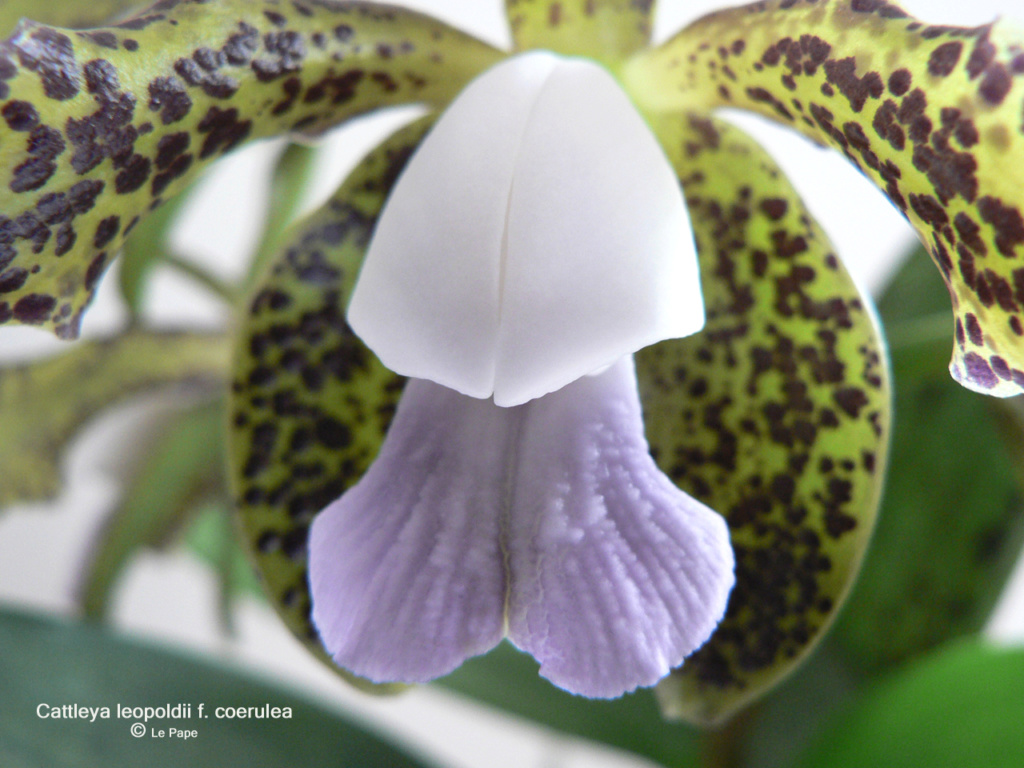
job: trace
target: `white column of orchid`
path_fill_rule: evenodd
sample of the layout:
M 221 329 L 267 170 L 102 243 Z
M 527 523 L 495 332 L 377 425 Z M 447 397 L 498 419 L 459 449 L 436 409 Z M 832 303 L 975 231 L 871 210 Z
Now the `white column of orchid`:
M 704 318 L 694 247 L 679 185 L 653 135 L 609 73 L 593 62 L 540 52 L 516 56 L 475 80 L 448 109 L 409 164 L 383 211 L 350 304 L 348 318 L 354 330 L 390 369 L 407 376 L 429 379 L 473 397 L 493 397 L 499 406 L 518 405 L 566 385 L 658 340 L 686 336 L 702 328 Z

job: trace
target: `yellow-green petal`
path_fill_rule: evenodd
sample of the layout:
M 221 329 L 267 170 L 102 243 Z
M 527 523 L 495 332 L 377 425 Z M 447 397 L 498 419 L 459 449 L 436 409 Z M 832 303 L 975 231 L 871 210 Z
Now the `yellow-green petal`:
M 516 50 L 547 49 L 566 55 L 576 55 L 590 57 L 614 68 L 630 55 L 646 47 L 650 39 L 654 0 L 506 0 L 505 4 Z
M 371 109 L 407 102 L 446 103 L 474 75 L 497 61 L 504 54 L 430 18 L 408 11 L 365 3 L 323 3 L 229 0 L 198 3 L 162 0 L 140 15 L 113 27 L 76 33 L 25 21 L 0 48 L 0 116 L 6 121 L 0 136 L 0 321 L 45 325 L 63 338 L 77 335 L 81 314 L 106 266 L 142 215 L 176 192 L 204 166 L 247 139 L 282 133 L 314 133 Z
M 224 335 L 134 330 L 108 339 L 82 342 L 56 357 L 0 370 L 0 490 L 0 508 L 17 501 L 36 501 L 54 497 L 60 490 L 60 460 L 63 449 L 80 428 L 104 408 L 132 395 L 176 385 L 208 394 L 222 386 L 228 367 L 228 343 Z
M 316 653 L 326 660 L 309 617 L 306 547 L 308 528 L 314 516 L 357 481 L 375 458 L 404 386 L 404 380 L 384 367 L 349 328 L 343 312 L 382 205 L 394 181 L 433 120 L 428 117 L 399 132 L 363 160 L 330 202 L 301 227 L 259 282 L 239 332 L 234 358 L 229 453 L 233 490 L 240 512 L 243 531 L 270 600 L 291 630 Z
M 674 110 L 699 105 L 743 107 L 790 125 L 815 140 L 839 150 L 881 188 L 914 226 L 949 285 L 956 316 L 951 374 L 966 387 L 1003 397 L 1024 391 L 1024 55 L 1024 32 L 1000 22 L 975 28 L 929 26 L 910 17 L 893 3 L 874 0 L 817 1 L 774 0 L 720 12 L 699 20 L 657 50 L 641 55 L 630 65 L 630 83 L 651 109 Z
M 708 322 L 703 332 L 687 339 L 662 342 L 636 355 L 648 439 L 659 466 L 685 490 L 727 517 L 736 557 L 736 581 L 725 619 L 707 643 L 659 686 L 659 697 L 668 714 L 700 723 L 720 722 L 773 686 L 803 660 L 833 620 L 858 569 L 875 518 L 886 460 L 889 418 L 888 376 L 884 350 L 869 306 L 835 256 L 830 244 L 770 157 L 742 132 L 717 119 L 688 116 L 654 119 L 654 128 L 683 182 L 698 247 Z

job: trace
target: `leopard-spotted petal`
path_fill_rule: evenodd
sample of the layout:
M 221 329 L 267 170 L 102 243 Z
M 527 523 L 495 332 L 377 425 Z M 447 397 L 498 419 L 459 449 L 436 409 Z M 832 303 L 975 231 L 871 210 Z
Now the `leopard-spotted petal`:
M 654 7 L 654 0 L 505 0 L 506 11 L 512 31 L 514 44 L 517 50 L 548 49 L 567 55 L 587 56 L 614 68 L 631 54 L 646 47 L 650 40 Z
M 366 3 L 319 3 L 236 0 L 197 3 L 162 0 L 140 14 L 113 27 L 76 32 L 25 21 L 0 47 L 0 115 L 7 125 L 0 135 L 0 324 L 12 322 L 43 325 L 62 337 L 77 336 L 81 315 L 103 271 L 138 220 L 208 164 L 246 139 L 291 132 L 315 133 L 371 109 L 402 103 L 445 104 L 477 73 L 502 58 L 502 52 L 418 13 Z
M 686 491 L 727 517 L 735 550 L 737 580 L 726 617 L 707 644 L 658 687 L 665 712 L 701 723 L 722 721 L 776 684 L 803 660 L 833 620 L 859 567 L 876 515 L 888 447 L 889 395 L 885 352 L 869 306 L 835 256 L 829 242 L 771 158 L 742 132 L 717 119 L 690 116 L 655 119 L 654 127 L 678 171 L 690 208 L 699 255 L 708 322 L 703 332 L 687 339 L 662 342 L 635 355 L 648 439 L 659 466 Z
M 758 111 L 842 152 L 886 193 L 914 226 L 950 287 L 956 319 L 952 375 L 968 388 L 1002 397 L 1024 391 L 1024 191 L 1019 172 L 1024 166 L 1024 30 L 1002 22 L 971 28 L 926 25 L 884 0 L 771 0 L 719 12 L 698 20 L 662 46 L 639 55 L 629 64 L 627 79 L 635 96 L 654 112 L 732 106 Z
M 341 495 L 364 474 L 376 456 L 401 394 L 404 380 L 381 365 L 346 323 L 343 313 L 380 210 L 397 176 L 435 118 L 427 117 L 396 133 L 362 161 L 328 204 L 297 228 L 288 245 L 260 279 L 240 326 L 234 354 L 229 457 L 233 490 L 239 509 L 242 531 L 262 579 L 268 598 L 293 633 L 315 653 L 326 659 L 309 617 L 311 605 L 306 576 L 308 529 L 314 515 Z

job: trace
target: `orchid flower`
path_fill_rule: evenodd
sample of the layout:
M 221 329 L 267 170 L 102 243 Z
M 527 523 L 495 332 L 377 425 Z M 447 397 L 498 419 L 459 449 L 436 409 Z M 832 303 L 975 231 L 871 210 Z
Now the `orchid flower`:
M 134 226 L 210 162 L 246 140 L 280 133 L 315 135 L 367 111 L 414 102 L 429 112 L 372 151 L 263 275 L 239 330 L 233 383 L 231 468 L 245 532 L 272 600 L 292 629 L 318 650 L 321 636 L 357 681 L 431 679 L 507 636 L 541 660 L 543 674 L 581 694 L 608 696 L 653 682 L 700 646 L 657 687 L 666 712 L 704 722 L 724 718 L 768 689 L 804 659 L 837 614 L 867 544 L 884 474 L 889 408 L 884 346 L 866 301 L 782 172 L 751 138 L 713 114 L 724 106 L 754 110 L 842 153 L 882 189 L 918 231 L 950 288 L 955 310 L 953 377 L 971 388 L 1003 397 L 1024 387 L 1021 185 L 1014 174 L 1024 159 L 1024 38 L 999 24 L 970 29 L 924 25 L 882 0 L 769 0 L 705 16 L 657 47 L 649 44 L 653 3 L 628 0 L 506 0 L 515 50 L 503 52 L 422 14 L 372 3 L 319 0 L 163 0 L 118 24 L 79 32 L 25 21 L 0 50 L 4 217 L 0 222 L 0 321 L 40 325 L 71 338 L 100 276 Z M 717 514 L 728 522 L 731 556 Z
M 401 175 L 381 216 L 347 311 L 351 328 L 389 369 L 411 377 L 380 454 L 363 479 L 315 519 L 308 542 L 313 619 L 326 646 L 340 666 L 376 682 L 423 682 L 450 672 L 470 656 L 489 650 L 506 635 L 541 661 L 541 674 L 574 693 L 608 698 L 660 680 L 706 640 L 722 616 L 733 581 L 733 556 L 723 519 L 675 487 L 656 467 L 647 449 L 630 353 L 655 341 L 693 334 L 704 322 L 695 254 L 677 181 L 652 134 L 607 72 L 593 63 L 530 52 L 501 63 L 470 84 L 440 119 Z

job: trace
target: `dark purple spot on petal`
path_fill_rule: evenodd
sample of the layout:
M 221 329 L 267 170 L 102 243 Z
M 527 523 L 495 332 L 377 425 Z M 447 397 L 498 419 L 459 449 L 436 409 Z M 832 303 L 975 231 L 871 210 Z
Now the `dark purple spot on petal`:
M 23 297 L 13 306 L 13 317 L 23 323 L 30 324 L 38 324 L 46 321 L 57 302 L 53 296 L 33 293 Z
M 938 77 L 947 77 L 955 68 L 963 51 L 963 43 L 959 41 L 953 41 L 942 44 L 932 52 L 928 62 L 928 70 L 931 75 Z
M 20 267 L 13 267 L 1 273 L 0 274 L 0 293 L 7 293 L 12 292 L 21 288 L 27 280 L 29 275 L 28 271 Z
M 986 360 L 976 353 L 970 352 L 965 356 L 964 360 L 966 367 L 966 374 L 969 381 L 985 389 L 993 389 L 998 383 L 998 378 Z
M 1000 63 L 990 67 L 986 72 L 979 87 L 979 91 L 982 97 L 991 104 L 996 105 L 1000 104 L 1008 94 L 1012 85 L 1012 76 L 1005 66 Z
M 35 108 L 31 103 L 24 101 L 13 100 L 4 105 L 2 111 L 0 111 L 11 130 L 18 131 L 28 131 L 34 128 L 38 124 L 39 118 L 38 114 Z

